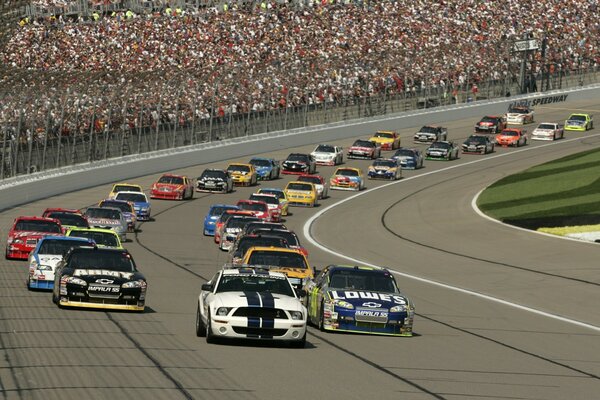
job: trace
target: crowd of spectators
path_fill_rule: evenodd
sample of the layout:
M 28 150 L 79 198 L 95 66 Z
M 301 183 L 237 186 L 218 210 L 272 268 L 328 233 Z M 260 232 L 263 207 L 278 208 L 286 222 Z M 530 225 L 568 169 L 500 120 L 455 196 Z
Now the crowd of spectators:
M 545 58 L 539 49 L 531 54 L 527 67 L 531 74 L 539 74 L 545 67 L 554 72 L 598 67 L 600 60 L 600 11 L 597 0 L 441 0 L 389 1 L 344 1 L 295 2 L 291 0 L 286 3 L 255 2 L 226 4 L 218 7 L 184 8 L 168 7 L 146 14 L 136 14 L 130 10 L 74 17 L 60 15 L 39 19 L 25 19 L 15 26 L 9 40 L 0 51 L 0 125 L 34 125 L 41 133 L 50 124 L 68 134 L 88 131 L 92 119 L 97 130 L 123 125 L 154 124 L 161 118 L 156 111 L 181 121 L 218 115 L 337 101 L 341 98 L 371 96 L 381 93 L 404 95 L 430 89 L 447 92 L 489 80 L 496 82 L 515 78 L 522 55 L 511 51 L 513 41 L 526 37 L 547 40 Z

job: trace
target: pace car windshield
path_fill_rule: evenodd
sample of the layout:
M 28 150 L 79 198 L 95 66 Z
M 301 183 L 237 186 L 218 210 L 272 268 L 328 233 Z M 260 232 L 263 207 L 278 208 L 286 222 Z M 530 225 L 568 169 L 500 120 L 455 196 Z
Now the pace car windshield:
M 393 278 L 389 273 L 369 270 L 351 269 L 341 269 L 332 272 L 329 278 L 329 288 L 332 289 L 359 290 L 380 292 L 393 293 L 399 292 Z
M 61 228 L 56 222 L 37 220 L 39 221 L 31 220 L 21 220 L 16 223 L 15 228 L 16 231 L 46 232 L 47 233 L 61 233 Z
M 78 269 L 102 269 L 125 272 L 135 272 L 136 270 L 135 266 L 131 257 L 128 253 L 119 251 L 97 249 L 88 251 L 72 253 L 68 261 L 68 267 Z
M 307 267 L 304 257 L 300 254 L 293 252 L 289 252 L 265 250 L 254 250 L 250 256 L 248 262 L 249 265 L 261 265 L 294 268 L 306 269 Z
M 158 183 L 166 184 L 181 185 L 184 183 L 182 177 L 174 176 L 161 176 L 161 177 L 158 181 Z
M 334 153 L 335 152 L 335 148 L 333 146 L 329 145 L 318 145 L 316 149 L 315 148 L 315 152 L 332 153 Z
M 288 282 L 284 277 L 277 277 L 264 274 L 240 274 L 236 275 L 223 275 L 220 280 L 215 293 L 230 292 L 267 292 L 294 297 L 294 293 L 292 288 Z

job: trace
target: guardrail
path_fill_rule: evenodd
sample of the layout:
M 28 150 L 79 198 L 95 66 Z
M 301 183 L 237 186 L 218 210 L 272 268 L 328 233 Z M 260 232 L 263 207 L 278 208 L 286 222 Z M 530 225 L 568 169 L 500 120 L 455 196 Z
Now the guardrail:
M 530 101 L 535 104 L 542 104 L 600 98 L 600 84 L 587 87 L 530 95 L 457 104 L 430 109 L 416 110 L 389 115 L 339 122 L 317 127 L 307 127 L 215 141 L 143 154 L 131 155 L 115 159 L 97 161 L 6 179 L 0 182 L 0 210 L 59 194 L 129 178 L 182 168 L 286 148 L 353 137 L 379 129 L 400 129 L 423 124 L 424 120 L 430 123 L 442 123 L 453 120 L 490 114 L 506 109 L 511 102 L 518 101 Z

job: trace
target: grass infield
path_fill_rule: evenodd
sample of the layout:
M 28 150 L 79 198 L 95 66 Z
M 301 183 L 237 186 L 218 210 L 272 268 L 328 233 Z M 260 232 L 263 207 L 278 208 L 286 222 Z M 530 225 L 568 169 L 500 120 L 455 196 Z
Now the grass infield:
M 583 226 L 600 225 L 600 148 L 566 157 L 533 167 L 520 173 L 506 177 L 496 182 L 483 191 L 477 202 L 479 209 L 488 215 L 503 222 L 530 229 L 562 227 L 579 227 L 578 233 Z M 589 227 L 585 230 L 600 229 Z M 571 232 L 578 228 L 570 228 Z

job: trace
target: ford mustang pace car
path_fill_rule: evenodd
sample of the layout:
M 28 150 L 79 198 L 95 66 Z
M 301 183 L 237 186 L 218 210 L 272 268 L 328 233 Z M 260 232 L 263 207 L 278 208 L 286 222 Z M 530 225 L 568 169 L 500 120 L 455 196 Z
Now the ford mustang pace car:
M 495 140 L 498 145 L 505 147 L 509 146 L 518 147 L 522 146 L 527 144 L 528 140 L 526 133 L 523 129 L 517 128 L 506 128 L 501 133 L 496 136 Z
M 534 110 L 527 105 L 511 105 L 508 109 L 506 116 L 506 122 L 509 124 L 526 124 L 534 122 Z
M 78 247 L 95 247 L 94 241 L 90 239 L 64 236 L 46 236 L 40 240 L 35 248 L 29 255 L 29 268 L 27 282 L 28 289 L 52 289 L 54 282 L 54 272 L 57 265 L 62 260 L 64 256 L 70 249 Z
M 254 193 L 249 196 L 249 201 L 258 201 L 266 203 L 268 207 L 271 217 L 271 221 L 279 222 L 281 220 L 282 212 L 282 208 L 281 204 L 276 196 L 271 194 Z
M 261 200 L 242 200 L 237 201 L 236 205 L 242 210 L 251 211 L 258 218 L 265 221 L 269 221 L 278 222 L 280 219 L 280 212 L 278 208 L 270 208 L 268 204 Z
M 192 181 L 187 176 L 183 175 L 164 174 L 151 186 L 150 197 L 153 199 L 162 199 L 179 200 L 192 199 L 194 195 L 194 189 Z
M 320 272 L 317 277 L 306 285 L 307 301 L 309 321 L 324 331 L 336 331 L 359 332 L 373 334 L 401 336 L 412 336 L 414 313 L 414 306 L 410 300 L 400 292 L 393 276 L 386 268 L 337 265 L 329 265 Z
M 470 135 L 462 144 L 462 152 L 466 154 L 472 153 L 483 154 L 494 153 L 494 144 L 488 136 L 482 135 Z
M 362 172 L 359 168 L 345 167 L 339 167 L 330 178 L 330 190 L 348 190 L 359 191 L 365 188 L 365 181 L 364 176 Z
M 506 128 L 506 118 L 503 116 L 485 116 L 476 124 L 474 129 L 475 133 L 486 133 L 495 134 L 501 131 Z
M 135 232 L 135 228 L 137 220 L 136 215 L 134 208 L 133 203 L 127 201 L 121 200 L 116 200 L 106 199 L 99 202 L 98 206 L 102 208 L 116 208 L 120 210 L 124 217 L 127 223 L 127 232 Z
M 377 159 L 369 166 L 368 171 L 368 179 L 383 179 L 396 180 L 402 178 L 402 169 L 400 163 L 397 159 Z
M 258 176 L 256 170 L 252 164 L 232 163 L 227 166 L 227 171 L 233 179 L 233 184 L 239 186 L 253 186 L 257 184 L 258 180 Z
M 243 264 L 261 266 L 268 266 L 271 270 L 284 273 L 287 275 L 295 289 L 301 289 L 308 281 L 314 277 L 313 269 L 310 266 L 306 257 L 300 250 L 291 248 L 265 247 L 256 246 L 248 249 L 245 254 L 242 261 Z
M 107 248 L 124 249 L 118 235 L 112 229 L 90 228 L 73 228 L 68 231 L 66 237 L 83 238 L 93 241 L 98 248 Z
M 413 139 L 414 143 L 431 143 L 437 141 L 443 141 L 447 140 L 447 128 L 438 126 L 430 125 L 425 125 L 414 135 Z
M 114 198 L 118 192 L 124 191 L 131 192 L 136 192 L 143 193 L 143 190 L 141 186 L 136 184 L 126 183 L 116 183 L 118 184 L 114 184 L 108 196 L 108 198 Z
M 271 180 L 280 178 L 281 169 L 280 162 L 272 158 L 266 158 L 254 157 L 248 162 L 256 168 L 257 174 L 259 180 Z
M 117 193 L 114 199 L 119 200 L 127 201 L 132 203 L 136 217 L 138 221 L 147 221 L 151 220 L 151 205 L 145 193 L 137 192 L 122 191 Z
M 33 216 L 20 216 L 14 220 L 13 224 L 10 229 L 8 235 L 5 256 L 8 259 L 19 259 L 26 260 L 31 252 L 36 246 L 39 240 L 44 237 L 50 235 L 62 235 L 63 231 L 60 222 L 56 219 Z
M 219 339 L 239 339 L 283 341 L 293 347 L 304 348 L 306 340 L 306 309 L 285 275 L 265 269 L 226 266 L 202 287 L 198 300 L 196 320 L 196 333 L 198 337 L 206 337 L 207 343 L 212 343 Z
M 381 150 L 395 150 L 400 147 L 401 138 L 397 132 L 393 131 L 388 131 L 382 130 L 377 132 L 368 140 L 374 142 L 380 145 Z
M 203 234 L 206 236 L 214 236 L 215 232 L 215 228 L 216 222 L 223 213 L 228 210 L 237 210 L 240 208 L 234 205 L 220 204 L 215 204 L 210 206 L 209 210 L 204 218 L 203 223 Z
M 316 172 L 316 163 L 314 159 L 310 154 L 298 153 L 290 153 L 287 158 L 282 164 L 282 174 L 312 174 Z
M 347 154 L 347 158 L 352 159 L 375 159 L 381 157 L 381 146 L 377 143 L 361 139 L 357 139 L 353 144 L 348 150 Z
M 229 218 L 222 230 L 221 237 L 219 244 L 219 249 L 225 251 L 229 251 L 233 246 L 235 242 L 240 235 L 245 225 L 252 222 L 259 221 L 258 217 L 248 216 L 234 216 Z
M 291 181 L 286 186 L 284 190 L 288 199 L 290 205 L 299 206 L 304 206 L 315 207 L 318 203 L 318 196 L 316 188 L 314 184 L 309 182 Z
M 400 147 L 394 154 L 391 158 L 399 160 L 402 169 L 418 169 L 423 167 L 424 159 L 423 153 L 419 149 L 413 148 L 406 148 Z
M 147 283 L 145 277 L 137 270 L 134 260 L 127 250 L 79 247 L 68 252 L 63 260 L 58 264 L 55 276 L 52 299 L 60 307 L 75 307 L 138 311 L 144 311 L 147 291 Z
M 311 156 L 315 159 L 316 164 L 321 165 L 325 165 L 334 166 L 343 163 L 343 149 L 341 146 L 337 146 L 328 144 L 320 144 L 311 152 Z
M 454 159 L 458 159 L 458 155 L 459 149 L 457 145 L 452 141 L 439 141 L 433 143 L 426 149 L 425 153 L 427 159 L 434 160 L 444 160 L 449 161 Z
M 78 211 L 66 210 L 64 211 L 60 209 L 52 209 L 55 211 L 48 211 L 48 209 L 41 215 L 46 218 L 51 218 L 59 220 L 61 224 L 62 229 L 64 234 L 65 232 L 72 228 L 79 227 L 85 228 L 89 227 L 87 219 Z
M 564 131 L 563 126 L 557 123 L 549 122 L 542 122 L 532 131 L 531 140 L 547 140 L 552 141 L 564 138 Z
M 228 172 L 222 169 L 206 168 L 196 180 L 196 192 L 212 192 L 229 193 L 233 191 L 233 181 Z
M 121 242 L 126 242 L 126 235 L 128 227 L 127 222 L 121 211 L 116 208 L 90 207 L 85 210 L 85 215 L 91 227 L 97 228 L 110 229 L 114 231 L 118 235 Z
M 328 197 L 328 184 L 322 175 L 311 175 L 305 174 L 307 175 L 300 175 L 296 180 L 300 182 L 310 182 L 314 184 L 317 191 L 317 199 L 323 199 Z
M 284 189 L 274 188 L 261 188 L 256 192 L 259 194 L 271 194 L 277 197 L 281 206 L 281 216 L 288 216 L 289 202 L 285 193 Z
M 575 131 L 586 131 L 593 128 L 593 118 L 591 115 L 583 113 L 575 113 L 571 114 L 564 124 L 564 130 Z

